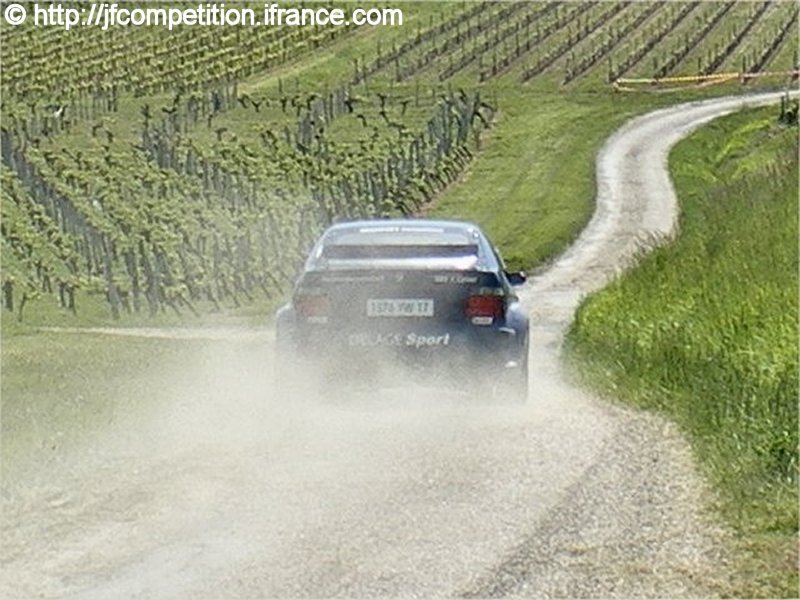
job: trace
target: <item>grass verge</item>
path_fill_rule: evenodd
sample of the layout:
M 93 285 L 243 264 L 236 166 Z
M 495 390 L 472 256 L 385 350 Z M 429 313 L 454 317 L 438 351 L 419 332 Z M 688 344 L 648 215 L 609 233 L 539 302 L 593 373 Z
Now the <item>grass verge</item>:
M 458 183 L 449 187 L 425 212 L 429 216 L 467 219 L 479 223 L 494 240 L 512 270 L 541 268 L 566 249 L 588 222 L 594 210 L 595 181 L 595 157 L 604 140 L 628 119 L 666 103 L 667 99 L 632 95 L 570 93 L 561 95 L 539 92 L 519 86 L 511 86 L 498 93 L 501 110 L 485 148 Z
M 737 577 L 723 593 L 738 597 L 798 597 L 797 541 L 798 521 L 798 191 L 798 129 L 777 124 L 775 109 L 761 109 L 723 118 L 678 144 L 669 160 L 682 210 L 679 239 L 645 257 L 637 267 L 582 303 L 566 341 L 570 361 L 590 384 L 638 406 L 661 411 L 678 422 L 688 434 L 704 469 L 719 492 L 721 512 L 739 535 Z
M 163 382 L 170 380 L 170 374 L 182 369 L 199 344 L 185 340 L 151 339 L 77 333 L 40 333 L 32 335 L 18 335 L 3 340 L 0 389 L 2 416 L 0 423 L 0 453 L 4 483 L 40 465 L 59 460 L 71 450 L 85 443 L 92 433 L 119 422 L 128 423 L 137 412 L 148 410 L 167 400 L 171 391 Z

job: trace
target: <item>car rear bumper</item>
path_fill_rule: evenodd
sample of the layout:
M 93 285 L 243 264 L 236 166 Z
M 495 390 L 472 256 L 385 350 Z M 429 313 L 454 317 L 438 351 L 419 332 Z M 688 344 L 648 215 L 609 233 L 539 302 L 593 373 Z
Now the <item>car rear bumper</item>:
M 395 326 L 368 329 L 318 326 L 286 329 L 279 335 L 279 352 L 291 355 L 295 362 L 321 371 L 326 374 L 335 373 L 355 379 L 373 374 L 399 371 L 422 377 L 468 378 L 475 374 L 494 375 L 507 368 L 518 368 L 527 358 L 526 332 L 503 326 L 466 326 L 458 327 L 437 325 Z

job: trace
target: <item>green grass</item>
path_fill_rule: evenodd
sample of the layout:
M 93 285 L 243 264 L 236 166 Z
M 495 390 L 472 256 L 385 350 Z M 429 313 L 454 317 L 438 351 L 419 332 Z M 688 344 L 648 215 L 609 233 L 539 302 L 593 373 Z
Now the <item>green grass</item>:
M 562 95 L 542 93 L 517 85 L 498 92 L 501 113 L 484 150 L 459 183 L 447 189 L 425 213 L 432 216 L 462 218 L 476 221 L 484 227 L 501 250 L 510 269 L 538 269 L 566 249 L 589 220 L 594 208 L 594 158 L 601 144 L 615 129 L 632 116 L 664 103 L 664 99 L 631 95 L 573 93 Z
M 798 590 L 796 553 L 798 518 L 798 192 L 797 129 L 776 124 L 776 108 L 738 114 L 718 121 L 678 145 L 669 159 L 682 209 L 679 239 L 645 258 L 636 268 L 584 302 L 568 335 L 569 358 L 592 384 L 635 405 L 661 411 L 677 421 L 690 436 L 701 463 L 719 492 L 722 513 L 741 535 L 741 578 L 732 583 L 731 595 L 749 597 L 796 597 Z
M 270 322 L 273 313 L 284 300 L 279 297 L 267 298 L 262 294 L 254 295 L 254 301 L 237 307 L 224 307 L 216 312 L 209 302 L 198 304 L 199 314 L 194 316 L 184 308 L 179 314 L 168 308 L 152 316 L 143 311 L 139 313 L 122 311 L 119 318 L 115 320 L 111 314 L 104 296 L 89 293 L 80 289 L 76 293 L 76 313 L 59 306 L 57 299 L 49 295 L 44 295 L 26 304 L 20 320 L 18 308 L 14 312 L 3 310 L 0 320 L 0 339 L 5 341 L 20 335 L 32 335 L 44 328 L 141 327 L 187 327 L 241 325 L 263 326 Z
M 2 460 L 2 477 L 5 482 L 15 479 L 26 471 L 51 460 L 56 460 L 84 444 L 98 431 L 116 424 L 131 425 L 136 417 L 169 400 L 173 388 L 163 385 L 193 352 L 192 341 L 134 338 L 76 333 L 38 333 L 33 335 L 21 334 L 3 338 L 0 389 L 2 404 L 2 419 L 0 423 L 0 456 Z

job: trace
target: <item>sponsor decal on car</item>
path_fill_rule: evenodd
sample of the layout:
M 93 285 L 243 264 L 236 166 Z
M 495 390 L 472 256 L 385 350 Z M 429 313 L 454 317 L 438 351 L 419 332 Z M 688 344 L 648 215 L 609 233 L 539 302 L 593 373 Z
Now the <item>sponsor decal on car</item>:
M 384 275 L 325 275 L 321 277 L 321 281 L 325 283 L 382 283 L 386 280 Z
M 479 277 L 475 276 L 452 274 L 446 274 L 442 275 L 438 275 L 434 276 L 434 283 L 453 284 L 472 284 L 477 283 Z
M 350 347 L 409 347 L 417 349 L 424 348 L 449 346 L 451 341 L 451 337 L 450 333 L 446 333 L 437 335 L 429 335 L 414 333 L 406 333 L 408 334 L 394 333 L 385 334 L 383 333 L 355 333 L 348 336 L 347 340 Z
M 450 334 L 448 333 L 440 335 L 420 335 L 413 333 L 409 333 L 406 337 L 406 346 L 412 346 L 416 348 L 442 346 L 448 346 L 450 342 Z
M 403 335 L 396 333 L 387 334 L 379 333 L 355 333 L 348 335 L 348 345 L 352 347 L 368 347 L 385 346 L 394 347 L 403 345 Z

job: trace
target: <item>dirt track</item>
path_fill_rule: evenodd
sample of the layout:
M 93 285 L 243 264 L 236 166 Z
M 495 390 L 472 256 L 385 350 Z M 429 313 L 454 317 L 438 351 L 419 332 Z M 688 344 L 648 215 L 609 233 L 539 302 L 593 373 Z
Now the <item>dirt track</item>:
M 662 111 L 630 123 L 609 140 L 598 159 L 598 212 L 573 249 L 524 290 L 534 323 L 531 402 L 525 407 L 478 405 L 436 390 L 391 390 L 341 403 L 300 397 L 291 403 L 268 395 L 272 342 L 265 332 L 195 331 L 185 371 L 162 383 L 173 392 L 174 402 L 131 429 L 122 423 L 59 466 L 4 491 L 0 595 L 5 598 L 60 597 L 89 598 L 218 598 L 367 596 L 704 597 L 714 594 L 714 583 L 722 577 L 720 532 L 701 513 L 708 498 L 683 441 L 672 426 L 660 419 L 608 405 L 565 383 L 558 365 L 559 341 L 581 295 L 598 287 L 621 267 L 642 240 L 669 234 L 675 222 L 675 200 L 665 169 L 667 149 L 684 134 L 715 116 L 739 108 L 741 100 L 725 100 Z M 175 335 L 174 331 L 146 330 L 143 335 Z

